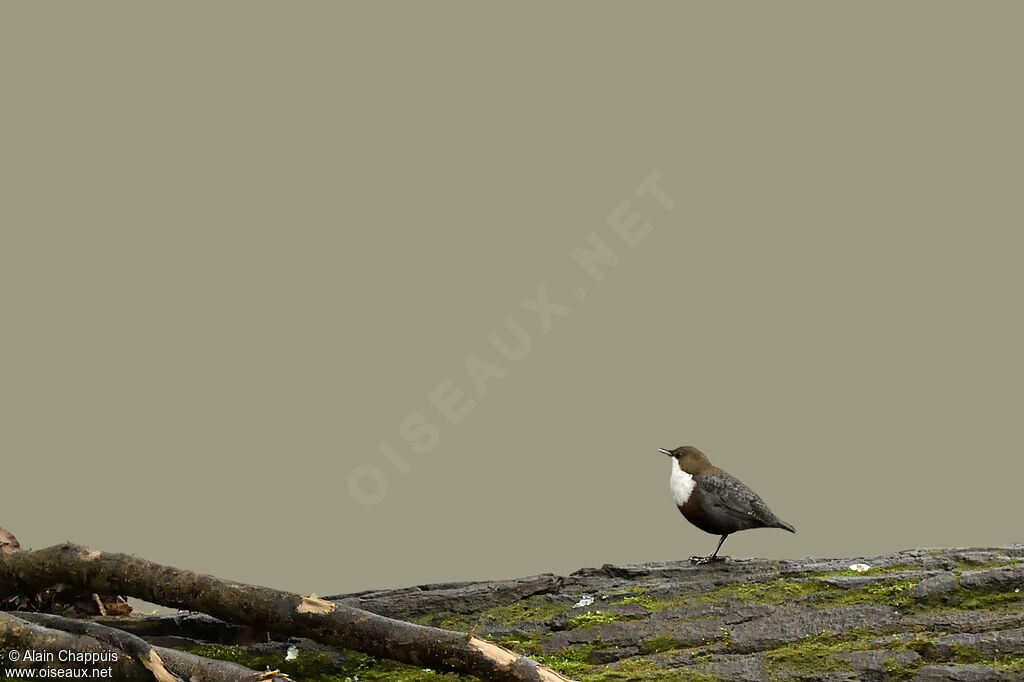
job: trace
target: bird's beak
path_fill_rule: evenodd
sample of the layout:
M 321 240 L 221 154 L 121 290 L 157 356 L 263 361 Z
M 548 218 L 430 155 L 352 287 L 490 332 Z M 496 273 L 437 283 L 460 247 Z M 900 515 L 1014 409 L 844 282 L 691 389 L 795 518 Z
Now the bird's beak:
M 659 448 L 659 452 L 666 455 L 670 456 L 674 456 L 672 452 L 668 450 L 663 448 Z

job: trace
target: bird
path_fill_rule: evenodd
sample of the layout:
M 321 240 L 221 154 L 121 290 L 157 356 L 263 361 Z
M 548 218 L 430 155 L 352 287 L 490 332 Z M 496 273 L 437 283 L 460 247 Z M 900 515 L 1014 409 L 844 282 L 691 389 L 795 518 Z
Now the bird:
M 729 535 L 738 531 L 756 528 L 779 528 L 795 533 L 794 527 L 778 518 L 755 492 L 733 476 L 713 465 L 701 451 L 692 446 L 681 446 L 673 450 L 659 448 L 659 452 L 672 458 L 670 487 L 675 504 L 686 519 L 696 527 L 708 533 L 722 536 L 715 551 L 707 557 L 690 557 L 691 562 L 698 565 L 725 560 L 729 557 L 719 557 L 718 552 Z

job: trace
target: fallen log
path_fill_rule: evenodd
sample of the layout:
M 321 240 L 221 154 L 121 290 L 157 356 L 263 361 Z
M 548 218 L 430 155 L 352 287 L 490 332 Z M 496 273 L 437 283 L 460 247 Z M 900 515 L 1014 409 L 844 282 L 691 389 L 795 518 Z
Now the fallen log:
M 306 637 L 315 641 L 413 665 L 456 672 L 498 682 L 563 682 L 568 679 L 528 658 L 486 640 L 465 633 L 412 624 L 318 598 L 263 587 L 232 582 L 196 572 L 154 563 L 131 555 L 107 553 L 70 543 L 40 549 L 16 551 L 0 556 L 0 596 L 18 594 L 60 583 L 72 584 L 98 593 L 134 596 L 157 604 L 205 613 L 225 621 L 242 624 L 281 635 Z

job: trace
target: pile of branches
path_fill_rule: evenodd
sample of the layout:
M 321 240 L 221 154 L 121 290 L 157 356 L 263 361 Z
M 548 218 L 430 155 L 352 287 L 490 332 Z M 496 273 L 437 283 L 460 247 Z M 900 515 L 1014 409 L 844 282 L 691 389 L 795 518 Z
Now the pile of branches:
M 107 553 L 68 542 L 39 550 L 23 550 L 14 536 L 0 527 L 0 643 L 6 653 L 3 667 L 108 668 L 112 679 L 169 682 L 225 682 L 286 681 L 290 678 L 276 670 L 257 671 L 229 662 L 207 658 L 151 643 L 159 639 L 144 626 L 146 619 L 131 610 L 125 596 L 210 617 L 235 628 L 236 635 L 250 642 L 275 638 L 303 638 L 332 647 L 356 651 L 375 657 L 502 682 L 564 682 L 568 679 L 530 659 L 470 634 L 407 623 L 322 599 L 232 581 L 156 563 L 131 555 Z

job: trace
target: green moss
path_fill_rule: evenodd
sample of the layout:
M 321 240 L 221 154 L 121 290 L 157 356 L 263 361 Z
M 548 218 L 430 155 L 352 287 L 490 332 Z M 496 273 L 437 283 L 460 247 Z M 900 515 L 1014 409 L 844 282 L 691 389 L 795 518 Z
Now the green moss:
M 1006 607 L 1021 606 L 1024 602 L 1024 593 L 1020 593 L 1008 591 L 958 590 L 943 601 L 946 606 L 956 609 L 968 610 L 991 609 L 998 609 Z
M 647 594 L 642 587 L 636 586 L 613 592 L 608 596 L 614 599 L 609 603 L 616 605 L 637 604 L 650 611 L 659 611 L 671 608 L 678 608 L 684 605 L 680 601 L 683 597 L 692 596 L 692 592 L 667 598 L 657 598 Z
M 641 593 L 629 595 L 614 603 L 637 603 L 652 612 L 711 604 L 723 604 L 733 600 L 764 605 L 774 605 L 788 602 L 808 600 L 821 604 L 843 605 L 876 604 L 906 607 L 912 603 L 911 590 L 916 582 L 894 578 L 861 587 L 843 588 L 832 586 L 817 578 L 780 579 L 769 583 L 747 583 L 724 585 L 705 592 L 687 592 L 660 599 Z
M 859 629 L 843 635 L 838 635 L 828 631 L 792 643 L 786 644 L 765 653 L 766 664 L 770 672 L 775 674 L 782 673 L 792 674 L 848 670 L 849 666 L 843 661 L 833 656 L 837 653 L 870 649 L 876 638 L 873 634 Z
M 917 600 L 907 611 L 927 611 L 931 612 L 987 610 L 992 611 L 1012 611 L 1024 608 L 1024 593 L 1012 591 L 1007 588 L 992 587 L 988 589 L 965 589 L 959 588 L 949 593 L 929 597 L 923 600 Z
M 572 608 L 570 603 L 554 603 L 540 595 L 505 605 L 493 607 L 477 614 L 459 614 L 448 612 L 437 612 L 410 619 L 414 623 L 458 631 L 475 633 L 493 623 L 508 627 L 528 622 L 543 623 L 551 618 Z
M 869 597 L 868 602 L 877 603 L 898 607 L 906 607 L 913 603 L 912 590 L 917 582 L 906 580 L 904 581 L 889 581 L 882 583 L 866 585 L 863 589 L 864 593 Z
M 540 663 L 564 675 L 575 678 L 582 678 L 583 675 L 591 673 L 595 667 L 590 661 L 591 652 L 596 648 L 592 643 L 581 646 L 567 648 L 555 653 L 538 655 L 534 658 Z
M 613 603 L 624 604 L 639 604 L 649 611 L 675 610 L 711 604 L 727 605 L 731 602 L 739 601 L 762 605 L 772 605 L 789 602 L 805 602 L 820 606 L 848 606 L 872 604 L 898 608 L 903 612 L 916 612 L 942 609 L 957 610 L 1003 610 L 1024 607 L 1024 592 L 1014 592 L 1007 590 L 959 590 L 940 599 L 924 602 L 915 601 L 912 593 L 917 581 L 893 575 L 876 582 L 854 587 L 840 587 L 828 584 L 823 578 L 831 577 L 834 573 L 777 580 L 769 583 L 745 583 L 720 586 L 704 592 L 685 592 L 660 598 L 652 597 L 639 588 L 632 590 Z M 901 564 L 885 567 L 882 573 L 896 573 L 913 567 Z
M 912 602 L 911 592 L 916 582 L 892 578 L 881 582 L 869 584 L 861 587 L 841 588 L 833 587 L 820 580 L 811 580 L 788 587 L 784 586 L 776 589 L 778 593 L 785 595 L 785 601 L 805 599 L 822 605 L 849 606 L 863 604 L 875 604 L 902 607 L 909 606 Z M 761 598 L 757 603 L 777 603 L 782 600 L 767 601 Z
M 924 660 L 920 659 L 911 663 L 903 664 L 894 658 L 888 658 L 883 661 L 883 667 L 886 672 L 886 679 L 892 682 L 906 682 L 913 679 L 916 675 L 918 671 L 924 664 Z
M 690 600 L 695 597 L 695 593 L 686 593 L 667 598 L 656 598 L 645 595 L 638 595 L 634 597 L 628 597 L 620 601 L 613 603 L 622 604 L 635 603 L 652 612 L 682 608 L 697 603 Z
M 901 633 L 884 640 L 867 628 L 855 628 L 846 634 L 838 635 L 827 631 L 777 648 L 766 653 L 766 661 L 770 671 L 776 676 L 783 674 L 795 675 L 817 671 L 839 671 L 848 670 L 849 666 L 834 655 L 849 652 L 881 649 L 895 651 L 916 651 L 922 658 L 908 663 L 902 663 L 894 657 L 885 659 L 883 663 L 889 679 L 898 682 L 912 679 L 919 668 L 929 660 L 933 660 L 937 639 L 918 633 L 906 641 Z
M 918 632 L 908 642 L 902 642 L 902 638 L 899 638 L 903 647 L 892 647 L 895 648 L 905 648 L 917 652 L 922 658 L 929 659 L 933 658 L 936 645 L 938 641 L 937 638 L 927 636 Z
M 616 621 L 616 617 L 614 614 L 598 610 L 593 612 L 589 611 L 585 613 L 573 617 L 568 621 L 567 628 L 571 630 L 591 628 L 600 625 L 608 624 Z
M 669 635 L 659 635 L 643 641 L 640 645 L 641 653 L 645 655 L 670 651 L 681 648 L 684 643 Z
M 541 651 L 540 644 L 540 638 L 534 637 L 507 636 L 493 639 L 496 643 L 512 650 L 520 654 L 534 657 Z
M 541 662 L 561 673 L 581 682 L 609 682 L 633 680 L 645 680 L 649 682 L 717 682 L 717 678 L 707 672 L 665 667 L 646 657 L 633 657 L 610 665 L 594 665 L 586 662 L 592 651 L 589 647 L 568 650 L 559 654 L 540 657 Z
M 430 614 L 430 615 L 416 618 L 409 621 L 417 624 L 435 627 L 449 630 L 475 633 L 476 628 L 469 616 L 461 614 L 443 613 Z
M 658 601 L 645 593 L 641 588 L 636 588 L 637 591 L 612 603 L 615 604 L 637 604 L 650 611 L 660 610 L 657 608 Z
M 580 682 L 601 682 L 623 680 L 645 680 L 657 682 L 668 682 L 672 681 L 689 682 L 717 682 L 718 678 L 708 672 L 663 667 L 648 659 L 640 658 L 632 658 L 623 661 L 613 668 L 609 668 L 602 672 L 588 679 L 584 678 Z
M 483 622 L 490 621 L 495 621 L 504 625 L 514 625 L 524 622 L 543 622 L 572 608 L 572 604 L 563 604 L 553 603 L 542 597 L 531 597 L 531 598 L 506 605 L 491 608 L 474 617 L 474 620 Z
M 911 591 L 916 582 L 907 580 L 889 579 L 882 582 L 851 588 L 840 588 L 829 585 L 822 580 L 805 578 L 793 580 L 779 580 L 769 583 L 753 583 L 723 586 L 709 592 L 693 596 L 687 600 L 687 604 L 718 603 L 737 600 L 764 605 L 770 605 L 805 600 L 824 605 L 835 605 L 880 604 L 901 607 L 909 606 L 912 602 Z
M 474 679 L 457 675 L 453 673 L 442 673 L 385 660 L 378 660 L 367 657 L 366 661 L 362 664 L 356 663 L 347 666 L 333 676 L 317 678 L 304 674 L 295 678 L 308 682 L 319 680 L 323 682 L 347 682 L 351 680 L 370 681 L 385 680 L 393 682 L 451 682 L 466 681 Z
M 738 586 L 737 597 L 745 601 L 761 604 L 775 604 L 808 598 L 826 591 L 830 588 L 820 581 L 804 579 L 805 580 L 779 580 L 765 584 L 747 584 Z
M 980 665 L 1007 672 L 1024 672 L 1024 660 L 1018 656 L 1004 655 L 993 657 L 984 656 L 975 650 L 953 643 L 949 645 L 952 655 L 952 662 L 956 663 Z
M 638 604 L 653 612 L 728 602 L 736 600 L 761 604 L 776 604 L 803 597 L 830 589 L 826 585 L 813 581 L 801 580 L 793 581 L 779 580 L 768 584 L 758 583 L 746 583 L 725 585 L 702 592 L 686 592 L 666 597 L 656 598 L 641 592 L 627 596 L 613 603 L 618 604 Z
M 232 662 L 259 671 L 270 669 L 278 669 L 292 676 L 315 677 L 322 678 L 326 673 L 336 674 L 336 669 L 326 670 L 327 656 L 323 652 L 299 657 L 303 660 L 286 661 L 284 652 L 277 653 L 263 652 L 255 653 L 239 647 L 215 645 L 211 644 L 180 649 L 201 657 Z

